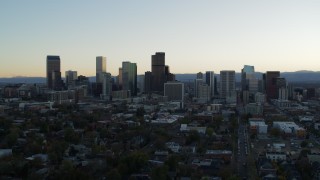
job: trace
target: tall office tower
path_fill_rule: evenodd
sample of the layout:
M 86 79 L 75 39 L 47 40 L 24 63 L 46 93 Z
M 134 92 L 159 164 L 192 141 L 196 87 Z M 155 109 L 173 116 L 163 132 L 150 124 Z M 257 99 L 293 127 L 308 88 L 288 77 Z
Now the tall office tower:
M 194 97 L 199 98 L 200 96 L 199 91 L 200 85 L 204 84 L 203 79 L 195 79 L 194 84 Z
M 197 92 L 198 90 L 198 97 L 196 98 L 203 100 L 201 101 L 206 102 L 210 101 L 211 97 L 211 87 L 209 86 L 205 83 L 200 83 L 202 84 L 199 84 L 198 88 Z
M 210 91 L 211 97 L 214 97 L 215 93 L 215 85 L 214 72 L 212 71 L 206 71 L 205 78 L 206 83 L 209 87 L 210 85 Z
M 259 86 L 259 81 L 255 76 L 254 66 L 245 65 L 241 72 L 241 81 L 242 91 L 248 91 L 252 94 L 258 92 Z
M 184 104 L 184 83 L 175 81 L 171 81 L 164 84 L 164 96 L 167 96 L 169 101 L 173 101 L 180 102 L 181 104 L 181 108 L 183 108 Z
M 284 100 L 284 101 L 288 100 L 288 88 L 284 87 L 282 87 L 278 89 L 278 100 Z
M 275 78 L 277 89 L 284 87 L 287 87 L 287 82 L 285 78 L 277 77 L 279 78 Z
M 122 89 L 122 82 L 123 84 L 122 76 L 122 68 L 119 68 L 118 82 L 118 85 L 119 89 Z
M 277 77 L 279 78 L 275 78 L 276 84 L 276 88 L 278 92 L 277 97 L 280 100 L 288 100 L 288 88 L 287 83 L 285 78 L 283 78 Z
M 132 63 L 128 61 L 124 62 L 122 62 L 122 76 L 123 86 L 123 90 L 130 90 L 131 94 L 131 96 L 136 96 L 137 94 L 137 67 L 136 63 Z
M 74 87 L 76 85 L 76 81 L 78 77 L 77 75 L 77 71 L 73 71 L 69 70 L 70 71 L 66 71 L 65 74 L 66 85 L 69 89 L 69 87 Z
M 85 76 L 81 75 L 80 74 L 77 78 L 76 83 L 77 86 L 85 85 L 89 86 L 89 78 Z
M 202 72 L 198 72 L 196 78 L 199 79 L 203 79 L 203 73 Z
M 244 65 L 244 67 L 241 71 L 241 83 L 242 91 L 249 90 L 249 80 L 254 77 L 254 66 Z
M 59 71 L 53 71 L 52 74 L 52 89 L 58 91 L 60 91 L 64 89 L 64 85 L 63 81 L 61 77 L 61 72 Z
M 277 87 L 276 82 L 276 78 L 280 77 L 280 72 L 278 71 L 267 71 L 265 76 L 266 82 L 265 80 L 266 86 L 265 85 L 266 89 L 267 98 L 270 99 L 276 99 L 277 97 L 278 90 Z
M 154 55 L 152 55 L 152 91 L 162 92 L 164 87 L 165 79 L 165 53 L 163 52 L 156 52 L 156 54 Z
M 96 83 L 104 83 L 102 82 L 103 80 L 103 73 L 106 73 L 106 57 L 101 56 L 97 56 L 96 59 Z
M 101 99 L 108 100 L 109 100 L 112 94 L 112 77 L 110 73 L 102 73 L 102 94 L 100 95 Z
M 212 96 L 217 95 L 219 94 L 218 89 L 218 83 L 217 78 L 218 77 L 214 76 L 214 95 Z
M 145 75 L 138 75 L 137 78 L 137 84 L 138 92 L 141 93 L 145 92 Z
M 169 81 L 173 81 L 171 80 L 169 80 L 170 69 L 169 66 L 165 65 L 165 82 Z
M 171 73 L 170 74 L 170 70 L 169 66 L 166 65 L 165 68 L 165 73 L 166 79 L 165 77 L 165 82 L 171 81 L 175 81 L 175 75 Z
M 259 80 L 258 81 L 258 92 L 263 93 L 266 91 L 263 89 L 265 89 L 264 85 L 264 81 L 265 80 L 261 79 Z
M 145 93 L 151 93 L 152 89 L 152 73 L 150 71 L 146 71 L 148 72 L 145 72 L 145 82 L 144 80 L 145 84 Z
M 262 81 L 261 85 L 262 91 L 259 92 L 266 94 L 266 73 L 263 73 L 262 76 Z
M 288 84 L 288 99 L 291 99 L 289 100 L 293 99 L 294 95 L 294 88 L 292 84 Z
M 60 63 L 60 57 L 58 56 L 54 56 L 48 55 L 46 61 L 47 85 L 49 89 L 56 90 L 61 90 L 63 85 L 62 78 L 61 80 Z
M 223 98 L 227 98 L 235 96 L 235 71 L 220 71 L 220 96 Z

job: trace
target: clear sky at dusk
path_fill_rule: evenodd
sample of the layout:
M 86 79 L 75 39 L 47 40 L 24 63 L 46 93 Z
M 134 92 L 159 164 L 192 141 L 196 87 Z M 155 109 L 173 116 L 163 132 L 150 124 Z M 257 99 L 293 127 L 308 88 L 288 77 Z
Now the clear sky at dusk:
M 225 0 L 221 1 L 209 0 L 198 1 L 192 0 L 164 0 L 160 1 L 140 0 L 115 1 L 99 0 L 30 0 L 26 1 L 16 0 L 1 0 L 0 5 L 0 77 L 25 76 L 45 76 L 46 55 L 59 55 L 61 59 L 61 68 L 63 75 L 65 70 L 76 70 L 80 74 L 91 76 L 95 75 L 95 57 L 102 55 L 107 57 L 107 71 L 116 76 L 122 61 L 136 62 L 138 66 L 138 74 L 151 70 L 151 55 L 158 51 L 166 53 L 166 62 L 173 73 L 195 73 L 201 71 L 212 70 L 216 72 L 223 70 L 233 70 L 240 71 L 244 64 L 254 65 L 257 71 L 275 70 L 286 71 L 309 70 L 320 71 L 320 1 L 294 0 Z

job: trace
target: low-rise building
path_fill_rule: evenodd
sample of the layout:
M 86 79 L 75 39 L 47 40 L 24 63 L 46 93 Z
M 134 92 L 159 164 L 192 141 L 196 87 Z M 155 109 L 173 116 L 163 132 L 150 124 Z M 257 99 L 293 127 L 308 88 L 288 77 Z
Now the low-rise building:
M 262 115 L 263 113 L 263 106 L 259 103 L 250 103 L 245 106 L 245 110 L 246 114 L 257 115 Z
M 314 116 L 299 116 L 299 121 L 302 122 L 313 122 Z
M 68 90 L 64 91 L 51 91 L 47 93 L 48 101 L 53 102 L 56 104 L 72 104 L 76 102 L 76 95 L 74 90 Z
M 283 152 L 267 152 L 266 154 L 266 158 L 270 160 L 275 161 L 286 160 L 286 154 Z
M 176 153 L 179 153 L 180 151 L 181 146 L 177 143 L 173 142 L 167 142 L 166 144 L 167 148 L 168 148 L 172 151 Z
M 269 125 L 266 125 L 264 120 L 260 121 L 261 120 L 249 120 L 250 128 L 250 132 L 254 134 L 267 134 L 268 126 Z
M 201 134 L 205 134 L 206 132 L 206 127 L 189 126 L 186 124 L 181 124 L 180 131 L 185 132 L 196 131 Z
M 205 154 L 205 157 L 208 158 L 220 158 L 224 160 L 225 161 L 230 162 L 232 158 L 232 151 L 226 150 L 207 150 Z
M 280 129 L 280 131 L 284 133 L 286 135 L 295 135 L 300 138 L 301 138 L 305 137 L 306 133 L 305 129 L 301 127 L 299 127 L 296 123 L 292 122 L 284 122 L 280 121 L 276 121 L 274 122 L 273 123 L 273 127 Z
M 0 158 L 7 157 L 12 155 L 12 149 L 0 149 Z

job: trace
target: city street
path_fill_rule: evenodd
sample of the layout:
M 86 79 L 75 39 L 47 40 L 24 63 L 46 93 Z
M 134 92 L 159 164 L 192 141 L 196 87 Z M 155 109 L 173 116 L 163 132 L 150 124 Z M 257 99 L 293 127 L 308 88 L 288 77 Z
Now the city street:
M 239 123 L 238 134 L 238 148 L 237 157 L 238 155 L 237 162 L 237 168 L 239 177 L 244 178 L 248 177 L 247 170 L 247 156 L 249 152 L 248 143 L 248 137 L 247 133 L 246 125 L 242 123 Z

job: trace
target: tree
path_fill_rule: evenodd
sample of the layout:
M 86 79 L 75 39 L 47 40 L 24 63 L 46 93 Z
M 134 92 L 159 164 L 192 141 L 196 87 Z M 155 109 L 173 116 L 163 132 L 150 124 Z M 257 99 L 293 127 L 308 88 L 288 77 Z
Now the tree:
M 163 137 L 160 137 L 156 139 L 154 143 L 155 148 L 158 149 L 162 150 L 166 149 L 165 140 Z
M 302 141 L 300 145 L 303 149 L 304 148 L 307 147 L 308 143 L 307 141 Z
M 223 116 L 219 115 L 220 116 L 215 116 L 214 119 L 214 125 L 216 129 L 219 129 L 221 124 L 222 124 L 223 118 Z
M 238 123 L 237 119 L 233 116 L 231 118 L 231 129 L 234 130 L 237 128 L 238 128 Z
M 280 129 L 278 128 L 273 128 L 270 130 L 270 134 L 275 137 L 279 137 L 281 134 Z
M 79 137 L 72 128 L 66 128 L 64 131 L 64 135 L 65 141 L 70 143 L 77 144 L 79 143 L 80 139 Z
M 143 107 L 141 107 L 137 109 L 136 114 L 137 117 L 143 117 L 145 113 L 145 111 Z
M 64 160 L 60 166 L 60 168 L 56 171 L 50 173 L 52 174 L 49 174 L 49 178 L 47 179 L 57 179 L 74 180 L 80 180 L 91 179 L 88 173 L 89 172 L 85 172 L 81 171 L 73 166 L 72 162 L 65 160 Z
M 16 145 L 17 140 L 19 136 L 18 133 L 12 132 L 10 133 L 5 137 L 5 141 L 7 145 L 7 146 L 11 148 L 15 143 Z
M 175 171 L 178 167 L 178 163 L 180 158 L 178 157 L 180 156 L 172 155 L 165 161 L 165 165 L 168 166 L 168 170 L 173 171 Z
M 5 143 L 6 141 L 7 146 L 11 148 L 14 144 L 16 144 L 18 137 L 19 139 L 19 134 L 21 134 L 21 130 L 17 127 L 12 127 L 11 129 L 10 127 L 9 134 L 7 134 L 5 138 Z
M 67 148 L 67 146 L 68 146 L 66 142 L 62 141 L 55 141 L 51 144 L 50 145 L 48 149 L 48 153 L 50 161 L 54 164 L 58 164 L 62 161 L 64 153 Z
M 153 168 L 151 174 L 151 178 L 155 180 L 166 180 L 167 178 L 168 167 L 165 165 L 162 166 Z
M 307 157 L 301 157 L 300 159 L 296 161 L 296 167 L 301 174 L 302 175 L 302 179 L 311 179 L 312 175 L 312 167 Z
M 182 124 L 189 124 L 191 121 L 187 118 L 183 118 L 179 120 L 179 123 Z
M 112 170 L 108 172 L 106 176 L 107 176 L 107 179 L 117 180 L 121 180 L 121 175 L 118 170 L 119 169 L 112 169 Z
M 206 134 L 210 137 L 212 136 L 214 132 L 213 128 L 208 127 L 206 130 Z
M 133 173 L 138 173 L 141 169 L 142 168 L 147 165 L 148 159 L 147 155 L 141 152 L 134 152 L 123 158 L 120 161 L 119 166 L 120 174 L 125 175 L 129 175 Z
M 199 131 L 194 131 L 196 130 L 192 131 L 191 131 L 187 137 L 186 140 L 186 144 L 189 145 L 194 142 L 198 142 L 200 140 L 200 136 L 198 132 Z

